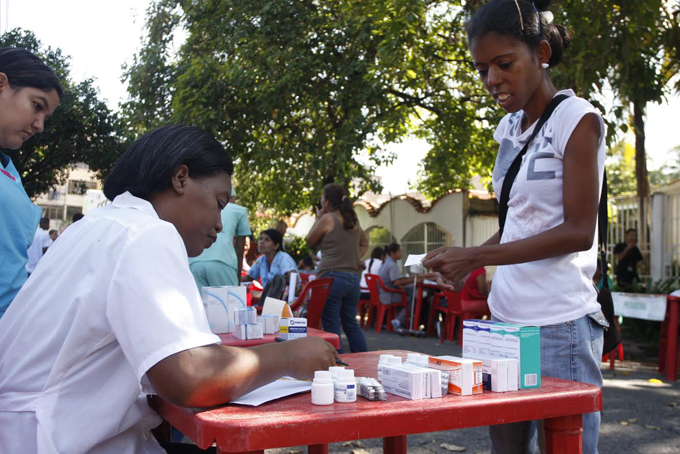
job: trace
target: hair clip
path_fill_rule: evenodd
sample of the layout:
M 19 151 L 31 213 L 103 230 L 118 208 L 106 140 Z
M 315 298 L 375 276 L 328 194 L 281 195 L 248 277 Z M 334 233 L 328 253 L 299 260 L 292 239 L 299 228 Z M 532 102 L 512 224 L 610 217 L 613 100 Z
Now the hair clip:
M 538 24 L 538 35 L 541 35 L 542 32 L 541 27 L 541 14 L 538 10 L 535 4 L 535 2 L 532 2 L 532 6 L 534 10 L 536 13 Z
M 523 33 L 524 29 L 523 19 L 520 6 L 518 2 L 518 0 L 515 0 L 515 3 L 517 7 L 519 15 L 521 30 Z

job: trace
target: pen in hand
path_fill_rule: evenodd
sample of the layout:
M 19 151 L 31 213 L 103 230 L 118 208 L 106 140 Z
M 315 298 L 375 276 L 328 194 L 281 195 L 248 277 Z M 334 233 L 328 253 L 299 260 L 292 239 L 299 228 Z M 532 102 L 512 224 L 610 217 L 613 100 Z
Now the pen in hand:
M 349 364 L 337 358 L 336 359 L 336 363 L 344 366 L 349 367 Z M 285 342 L 286 340 L 279 337 L 276 337 L 275 340 L 277 342 Z

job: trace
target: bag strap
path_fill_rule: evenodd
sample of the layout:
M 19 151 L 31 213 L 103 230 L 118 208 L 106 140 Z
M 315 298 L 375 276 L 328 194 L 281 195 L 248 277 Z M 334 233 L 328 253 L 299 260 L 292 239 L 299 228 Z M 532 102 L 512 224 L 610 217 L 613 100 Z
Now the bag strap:
M 608 222 L 607 199 L 608 190 L 607 185 L 606 169 L 603 173 L 603 181 L 600 199 L 598 217 L 598 238 L 600 254 L 599 258 L 600 262 L 601 273 L 603 277 L 603 287 L 609 288 L 607 276 L 607 230 Z
M 518 155 L 516 156 L 504 178 L 499 205 L 499 228 L 501 236 L 503 232 L 508 210 L 508 204 L 510 192 L 513 184 L 520 169 L 523 157 L 526 153 L 530 144 L 545 123 L 550 117 L 557 106 L 569 96 L 566 95 L 559 95 L 554 97 L 546 107 L 538 121 L 533 132 Z

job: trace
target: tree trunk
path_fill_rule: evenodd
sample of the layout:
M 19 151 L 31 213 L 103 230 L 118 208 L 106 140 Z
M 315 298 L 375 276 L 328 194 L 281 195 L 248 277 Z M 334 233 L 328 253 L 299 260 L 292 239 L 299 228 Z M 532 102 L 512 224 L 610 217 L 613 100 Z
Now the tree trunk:
M 644 125 L 644 112 L 645 108 L 644 104 L 638 101 L 633 101 L 634 115 L 635 148 L 636 152 L 635 157 L 636 170 L 635 171 L 637 187 L 637 193 L 639 209 L 638 224 L 638 229 L 639 241 L 646 252 L 647 246 L 649 241 L 647 237 L 648 215 L 647 210 L 650 193 L 647 168 L 646 163 L 645 138 Z

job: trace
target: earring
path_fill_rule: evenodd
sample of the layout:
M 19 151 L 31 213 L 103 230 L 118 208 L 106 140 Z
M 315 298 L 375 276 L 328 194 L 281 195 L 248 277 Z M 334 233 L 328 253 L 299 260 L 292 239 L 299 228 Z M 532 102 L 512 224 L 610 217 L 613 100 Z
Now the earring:
M 549 68 L 549 64 L 547 63 L 542 63 L 541 65 L 543 69 L 547 69 Z

